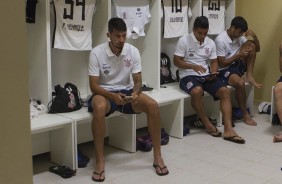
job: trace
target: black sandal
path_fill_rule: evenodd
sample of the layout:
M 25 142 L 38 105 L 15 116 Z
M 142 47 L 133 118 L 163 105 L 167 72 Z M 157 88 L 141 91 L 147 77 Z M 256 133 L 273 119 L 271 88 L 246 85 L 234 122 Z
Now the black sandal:
M 222 135 L 222 133 L 217 129 L 215 125 L 213 125 L 215 129 L 214 131 L 207 131 L 208 134 L 214 137 L 221 137 Z
M 105 173 L 104 169 L 103 171 L 99 172 L 101 173 L 93 172 L 93 175 L 98 175 L 99 177 L 100 178 L 96 179 L 92 176 L 92 180 L 96 182 L 103 182 L 105 179 L 105 175 L 104 178 L 101 178 L 101 176 Z
M 153 165 L 154 169 L 155 168 L 156 173 L 160 176 L 164 176 L 170 173 L 169 172 L 168 170 L 165 172 L 162 171 L 167 168 L 166 166 L 162 167 L 158 166 L 160 165 L 154 164 Z M 159 168 L 161 172 L 159 172 L 158 173 L 157 168 Z
M 75 175 L 76 173 L 76 171 L 69 168 L 70 167 L 64 166 L 51 166 L 50 168 L 49 166 L 49 171 L 53 173 L 57 174 L 63 178 L 69 178 Z

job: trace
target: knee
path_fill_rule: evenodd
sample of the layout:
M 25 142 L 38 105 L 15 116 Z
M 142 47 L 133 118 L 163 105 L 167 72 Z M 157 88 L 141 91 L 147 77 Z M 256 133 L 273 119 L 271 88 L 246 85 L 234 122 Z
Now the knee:
M 95 100 L 92 100 L 93 114 L 99 115 L 97 114 L 103 114 L 103 116 L 106 112 L 107 108 L 107 104 L 103 103 L 99 103 L 94 101 Z
M 275 96 L 282 95 L 282 84 L 277 84 L 274 88 L 274 94 Z
M 245 81 L 242 79 L 239 80 L 233 85 L 235 89 L 239 89 L 243 90 L 245 87 Z
M 151 99 L 147 102 L 147 108 L 145 108 L 149 111 L 147 112 L 155 112 L 153 113 L 157 112 L 155 113 L 159 112 L 158 105 L 158 104 L 155 100 Z
M 220 99 L 225 98 L 225 99 L 230 97 L 230 90 L 226 87 L 221 87 L 218 91 L 218 95 Z
M 203 89 L 200 87 L 197 87 L 193 88 L 191 92 L 191 96 L 202 96 L 203 94 Z

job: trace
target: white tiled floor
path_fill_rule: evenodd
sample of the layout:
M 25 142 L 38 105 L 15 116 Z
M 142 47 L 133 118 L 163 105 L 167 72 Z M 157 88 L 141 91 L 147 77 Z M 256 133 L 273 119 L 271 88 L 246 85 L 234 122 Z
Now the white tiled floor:
M 152 164 L 152 152 L 143 152 L 139 151 L 133 154 L 108 146 L 105 147 L 106 153 L 106 177 L 105 184 L 180 184 L 278 184 L 282 184 L 282 143 L 272 143 L 272 138 L 274 134 L 281 130 L 281 127 L 273 127 L 269 122 L 269 115 L 254 114 L 254 119 L 258 122 L 258 126 L 254 127 L 248 126 L 241 122 L 237 122 L 235 129 L 239 135 L 246 139 L 246 144 L 241 145 L 225 141 L 221 138 L 215 138 L 208 135 L 203 131 L 193 131 L 182 139 L 178 139 L 170 137 L 170 141 L 168 145 L 162 146 L 162 151 L 163 157 L 171 173 L 167 176 L 161 177 L 155 174 Z M 81 149 L 87 155 L 91 157 L 90 162 L 86 168 L 81 168 L 77 170 L 77 175 L 68 179 L 64 179 L 59 176 L 47 171 L 50 164 L 46 159 L 34 160 L 34 184 L 92 184 L 91 175 L 94 168 L 94 158 L 92 143 L 82 145 Z M 218 129 L 222 130 L 223 126 Z

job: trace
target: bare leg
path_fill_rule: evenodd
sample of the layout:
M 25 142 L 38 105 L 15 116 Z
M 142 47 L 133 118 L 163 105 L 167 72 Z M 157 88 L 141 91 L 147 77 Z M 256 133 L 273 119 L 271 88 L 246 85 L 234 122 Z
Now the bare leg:
M 191 94 L 191 102 L 192 106 L 195 110 L 203 123 L 208 133 L 209 132 L 215 132 L 215 134 L 217 130 L 216 129 L 209 120 L 204 110 L 203 97 L 203 91 L 201 87 L 196 87 L 192 89 Z
M 282 102 L 281 104 L 282 100 L 282 82 L 278 82 L 275 87 L 274 90 L 275 104 L 277 113 L 280 120 L 282 120 Z M 278 133 L 280 134 L 275 135 L 273 139 L 273 142 L 281 142 L 282 140 L 282 133 Z
M 142 93 L 141 93 L 138 98 L 137 102 L 132 102 L 132 105 L 135 112 L 145 112 L 147 116 L 148 128 L 150 134 L 152 139 L 153 149 L 154 159 L 153 164 L 160 166 L 156 168 L 156 172 L 161 174 L 164 173 L 168 173 L 168 170 L 165 165 L 161 155 L 161 135 L 160 114 L 158 106 L 158 105 L 155 101 L 146 95 Z
M 96 160 L 95 173 L 100 173 L 104 171 L 105 165 L 104 150 L 104 146 L 105 126 L 105 114 L 108 110 L 108 102 L 104 97 L 97 95 L 93 97 L 92 102 L 93 111 L 92 128 L 92 133 L 95 146 L 95 152 Z M 104 179 L 105 177 L 104 172 L 102 176 L 100 176 L 97 174 L 93 174 L 92 178 L 96 179 L 96 180 L 100 179 Z
M 256 58 L 256 51 L 255 44 L 251 42 L 249 42 L 245 44 L 249 47 L 250 47 L 251 50 L 249 55 L 247 56 L 245 60 L 247 65 L 246 79 L 248 83 L 249 82 L 257 88 L 261 88 L 263 85 L 259 83 L 256 82 L 253 76 L 253 71 Z
M 251 117 L 248 111 L 247 112 L 246 103 L 246 98 L 245 85 L 244 80 L 237 75 L 236 74 L 232 74 L 229 78 L 229 79 L 228 83 L 235 88 L 235 93 L 237 101 L 241 110 L 243 114 L 243 119 L 245 123 L 252 126 L 256 126 L 257 124 Z
M 238 136 L 237 134 L 232 127 L 232 119 L 231 115 L 232 113 L 232 109 L 230 97 L 230 92 L 228 88 L 226 87 L 222 87 L 217 91 L 216 95 L 219 99 L 220 97 L 220 109 L 223 115 L 224 123 L 224 132 L 223 136 L 226 137 Z

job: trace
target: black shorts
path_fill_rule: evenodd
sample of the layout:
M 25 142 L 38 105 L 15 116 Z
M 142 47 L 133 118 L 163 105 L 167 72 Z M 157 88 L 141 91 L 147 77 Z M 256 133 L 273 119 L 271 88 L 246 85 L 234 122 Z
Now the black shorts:
M 104 115 L 106 116 L 104 117 L 108 117 L 108 116 L 116 111 L 118 111 L 125 114 L 137 114 L 133 109 L 131 103 L 127 103 L 123 105 L 118 105 L 113 102 L 113 101 L 108 99 L 110 103 L 110 111 Z M 112 91 L 110 92 L 117 93 L 122 93 L 128 96 L 130 96 L 132 94 L 133 90 L 132 89 L 130 90 L 124 90 L 116 91 Z M 88 104 L 88 112 L 93 112 L 92 101 L 93 96 L 95 96 L 95 94 L 89 99 Z
M 205 77 L 193 76 L 187 76 L 183 78 L 180 81 L 179 85 L 182 90 L 189 94 L 191 94 L 191 90 L 195 87 L 200 86 L 203 90 L 207 92 L 213 96 L 214 100 L 218 100 L 219 99 L 216 95 L 216 92 L 222 87 L 226 87 L 226 85 L 222 79 L 220 78 L 216 78 L 215 80 L 209 81 L 206 80 Z
M 236 74 L 241 77 L 243 76 L 247 69 L 247 68 L 244 62 L 240 59 L 238 60 L 232 64 L 227 68 L 219 71 L 219 77 L 223 79 L 226 84 L 228 84 L 229 76 L 230 78 L 231 74 Z

